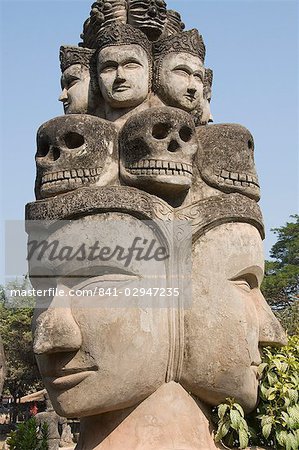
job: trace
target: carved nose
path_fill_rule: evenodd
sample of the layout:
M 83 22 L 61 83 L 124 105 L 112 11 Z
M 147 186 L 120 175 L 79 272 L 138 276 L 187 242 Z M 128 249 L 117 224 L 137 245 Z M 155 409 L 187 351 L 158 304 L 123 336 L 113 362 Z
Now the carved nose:
M 171 141 L 168 146 L 168 151 L 172 153 L 173 153 L 179 150 L 180 148 L 180 144 L 175 140 L 171 140 Z
M 61 93 L 58 100 L 63 102 L 67 100 L 68 98 L 67 89 L 64 88 Z
M 69 308 L 64 308 L 52 307 L 38 317 L 35 324 L 33 349 L 35 354 L 47 354 L 63 352 L 77 351 L 81 346 L 82 342 L 82 338 L 80 330 L 72 315 L 72 314 Z
M 287 340 L 286 335 L 281 325 L 278 320 L 274 315 L 271 309 L 267 303 L 265 299 L 262 299 L 265 301 L 260 301 L 257 306 L 258 307 L 259 329 L 259 342 L 260 346 L 282 346 L 287 344 Z
M 51 145 L 50 148 L 50 149 L 47 155 L 47 158 L 51 160 L 51 161 L 55 161 L 59 159 L 61 153 L 59 148 L 56 147 Z
M 124 81 L 126 80 L 125 76 L 125 72 L 123 68 L 124 67 L 119 66 L 117 70 L 116 76 L 116 80 L 119 82 L 120 81 Z
M 157 8 L 155 6 L 151 6 L 148 11 L 148 15 L 153 18 L 155 18 L 157 15 Z
M 190 95 L 194 96 L 197 91 L 195 88 L 188 88 L 187 90 Z

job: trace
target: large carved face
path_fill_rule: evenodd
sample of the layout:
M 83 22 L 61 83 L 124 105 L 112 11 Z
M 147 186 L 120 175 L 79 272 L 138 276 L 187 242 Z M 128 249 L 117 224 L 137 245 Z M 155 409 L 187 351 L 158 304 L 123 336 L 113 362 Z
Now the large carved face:
M 198 147 L 194 123 L 192 118 L 189 114 L 174 108 L 156 108 L 141 113 L 129 119 L 121 131 L 119 139 L 120 153 L 120 172 L 122 179 L 126 184 L 138 187 L 146 191 L 161 196 L 188 190 L 192 180 L 192 166 L 194 157 Z
M 195 242 L 192 253 L 192 288 L 193 306 L 185 312 L 185 356 L 182 383 L 186 390 L 208 404 L 217 405 L 229 397 L 235 398 L 249 411 L 255 407 L 257 400 L 258 383 L 257 368 L 261 361 L 259 349 L 263 345 L 285 344 L 285 335 L 279 323 L 272 313 L 261 292 L 260 287 L 263 276 L 264 261 L 262 243 L 259 233 L 253 226 L 245 223 L 234 223 L 217 226 Z
M 63 102 L 63 106 L 65 114 L 85 114 L 89 111 L 90 95 L 90 75 L 89 70 L 86 66 L 79 64 L 74 64 L 67 68 L 63 73 L 61 78 L 61 82 L 62 92 L 59 98 L 59 100 Z
M 260 199 L 260 191 L 259 184 L 254 162 L 254 141 L 252 135 L 245 127 L 235 124 L 218 124 L 216 125 L 204 126 L 197 128 L 197 133 L 203 152 L 196 155 L 196 164 L 203 179 L 207 184 L 227 193 L 234 192 L 239 192 L 257 201 Z
M 189 112 L 199 108 L 203 102 L 203 94 L 204 68 L 202 62 L 199 57 L 194 56 L 188 53 L 178 53 L 172 52 L 164 56 L 160 64 L 156 67 L 157 93 L 158 95 L 166 105 L 179 108 Z
M 129 6 L 128 13 L 128 23 L 144 32 L 147 36 L 149 40 L 154 41 L 158 39 L 161 35 L 164 29 L 166 22 L 167 17 L 167 13 L 166 4 L 164 0 L 129 0 L 128 5 Z
M 113 108 L 126 108 L 135 107 L 139 105 L 147 98 L 149 91 L 150 70 L 149 63 L 149 59 L 146 51 L 140 46 L 136 44 L 128 45 L 111 46 L 103 48 L 99 53 L 97 66 L 99 85 L 103 98 L 108 105 Z
M 80 187 L 93 184 L 101 186 L 111 183 L 118 175 L 118 161 L 116 140 L 117 132 L 113 124 L 100 118 L 87 115 L 69 115 L 52 119 L 41 126 L 37 133 L 37 145 L 36 162 L 37 172 L 35 190 L 37 199 L 48 197 L 73 190 Z
M 133 259 L 127 265 L 115 257 L 104 262 L 96 258 L 97 250 L 92 257 L 63 261 L 63 270 L 61 261 L 51 259 L 46 251 L 41 261 L 30 259 L 29 263 L 31 276 L 38 271 L 40 279 L 32 278 L 32 282 L 35 287 L 45 289 L 56 286 L 58 294 L 41 300 L 40 309 L 36 309 L 33 321 L 34 341 L 34 350 L 42 377 L 55 409 L 61 415 L 67 417 L 82 417 L 125 408 L 135 405 L 150 395 L 165 382 L 169 351 L 167 308 L 158 307 L 159 298 L 148 298 L 147 303 L 138 308 L 140 302 L 144 302 L 144 298 L 133 297 L 134 288 L 153 287 L 153 262 Z M 61 227 L 47 238 L 48 242 L 58 241 L 64 247 L 79 248 L 83 242 L 86 249 L 93 247 L 116 249 L 118 245 L 127 250 L 137 236 L 149 241 L 155 240 L 155 247 L 163 245 L 153 230 L 140 220 L 126 214 L 109 212 L 79 219 Z M 155 287 L 166 287 L 166 261 L 154 261 L 156 274 Z M 131 298 L 124 294 L 125 290 L 132 293 Z M 114 289 L 120 294 L 116 297 L 112 295 Z M 40 274 L 53 276 L 43 279 Z M 129 301 L 131 306 L 126 307 Z

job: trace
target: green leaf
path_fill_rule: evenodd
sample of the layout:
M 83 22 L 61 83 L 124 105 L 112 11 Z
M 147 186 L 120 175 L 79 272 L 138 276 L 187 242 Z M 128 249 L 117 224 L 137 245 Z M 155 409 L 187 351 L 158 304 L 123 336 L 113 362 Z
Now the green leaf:
M 249 441 L 248 434 L 243 428 L 241 428 L 238 433 L 239 437 L 240 447 L 241 449 L 245 449 L 248 445 Z
M 240 427 L 240 423 L 242 418 L 239 412 L 235 410 L 231 410 L 230 412 L 231 426 L 234 430 L 238 431 Z
M 245 414 L 244 416 L 244 411 L 241 405 L 237 403 L 234 403 L 234 407 L 238 410 L 242 417 L 244 418 Z
M 218 415 L 220 419 L 223 419 L 227 410 L 228 410 L 229 406 L 228 404 L 222 404 L 218 406 Z
M 265 368 L 269 366 L 268 365 L 267 363 L 261 363 L 258 368 L 258 373 L 260 377 L 262 375 Z
M 215 436 L 215 441 L 218 442 L 220 441 L 226 436 L 229 431 L 230 427 L 230 421 L 228 420 L 224 422 L 219 426 L 219 427 Z
M 272 429 L 272 423 L 268 423 L 270 424 L 265 424 L 262 428 L 262 433 L 266 440 L 267 439 L 268 439 L 271 433 Z

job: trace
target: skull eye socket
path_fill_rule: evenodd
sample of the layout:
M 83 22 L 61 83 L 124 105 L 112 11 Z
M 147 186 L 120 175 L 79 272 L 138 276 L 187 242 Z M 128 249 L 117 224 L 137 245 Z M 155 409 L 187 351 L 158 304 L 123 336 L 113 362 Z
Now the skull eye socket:
M 183 126 L 180 130 L 179 134 L 181 139 L 185 142 L 189 142 L 191 139 L 193 135 L 193 131 L 190 127 L 186 126 Z
M 66 145 L 68 149 L 75 149 L 80 147 L 85 143 L 84 136 L 83 136 L 75 132 L 68 132 L 68 133 L 64 135 L 64 140 Z
M 48 140 L 44 138 L 45 139 L 39 139 L 37 148 L 37 152 L 36 156 L 39 157 L 45 157 L 49 152 L 50 146 Z
M 158 123 L 153 126 L 152 135 L 155 139 L 159 139 L 160 140 L 165 139 L 168 135 L 170 131 L 170 125 L 165 123 Z

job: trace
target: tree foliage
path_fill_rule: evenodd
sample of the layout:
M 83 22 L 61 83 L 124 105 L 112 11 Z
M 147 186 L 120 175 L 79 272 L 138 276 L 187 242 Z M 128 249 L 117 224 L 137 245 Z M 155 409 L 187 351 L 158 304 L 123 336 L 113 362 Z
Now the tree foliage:
M 262 286 L 262 290 L 265 298 L 290 334 L 298 333 L 299 319 L 298 321 L 299 311 L 299 215 L 291 216 L 294 222 L 288 222 L 283 226 L 273 230 L 277 237 L 277 241 L 273 246 L 270 253 L 272 261 L 266 261 L 265 270 L 265 277 Z
M 262 357 L 262 363 L 258 369 L 261 376 L 260 387 L 260 399 L 257 409 L 245 417 L 242 407 L 232 399 L 227 399 L 226 403 L 219 405 L 217 409 L 217 432 L 215 436 L 215 441 L 222 441 L 230 447 L 237 446 L 242 449 L 246 448 L 250 444 L 278 450 L 299 450 L 299 409 L 298 402 L 299 380 L 299 336 L 291 336 L 288 345 L 282 348 L 269 347 L 264 349 Z
M 32 340 L 31 323 L 33 312 L 34 299 L 29 297 L 25 298 L 18 298 L 17 296 L 12 304 L 4 293 L 11 289 L 19 289 L 24 291 L 28 290 L 28 282 L 24 280 L 21 282 L 13 282 L 6 286 L 6 291 L 1 286 L 0 291 L 0 333 L 3 342 L 7 368 L 7 373 L 4 385 L 4 390 L 13 396 L 15 402 L 22 396 L 31 391 L 41 387 L 41 381 L 39 373 L 32 349 Z M 25 303 L 26 307 L 21 307 Z M 29 307 L 30 303 L 33 306 Z
M 33 418 L 26 422 L 18 425 L 16 431 L 13 431 L 10 435 L 7 442 L 9 446 L 10 450 L 48 450 L 48 426 L 46 423 L 42 425 L 40 432 L 37 426 L 36 420 Z

